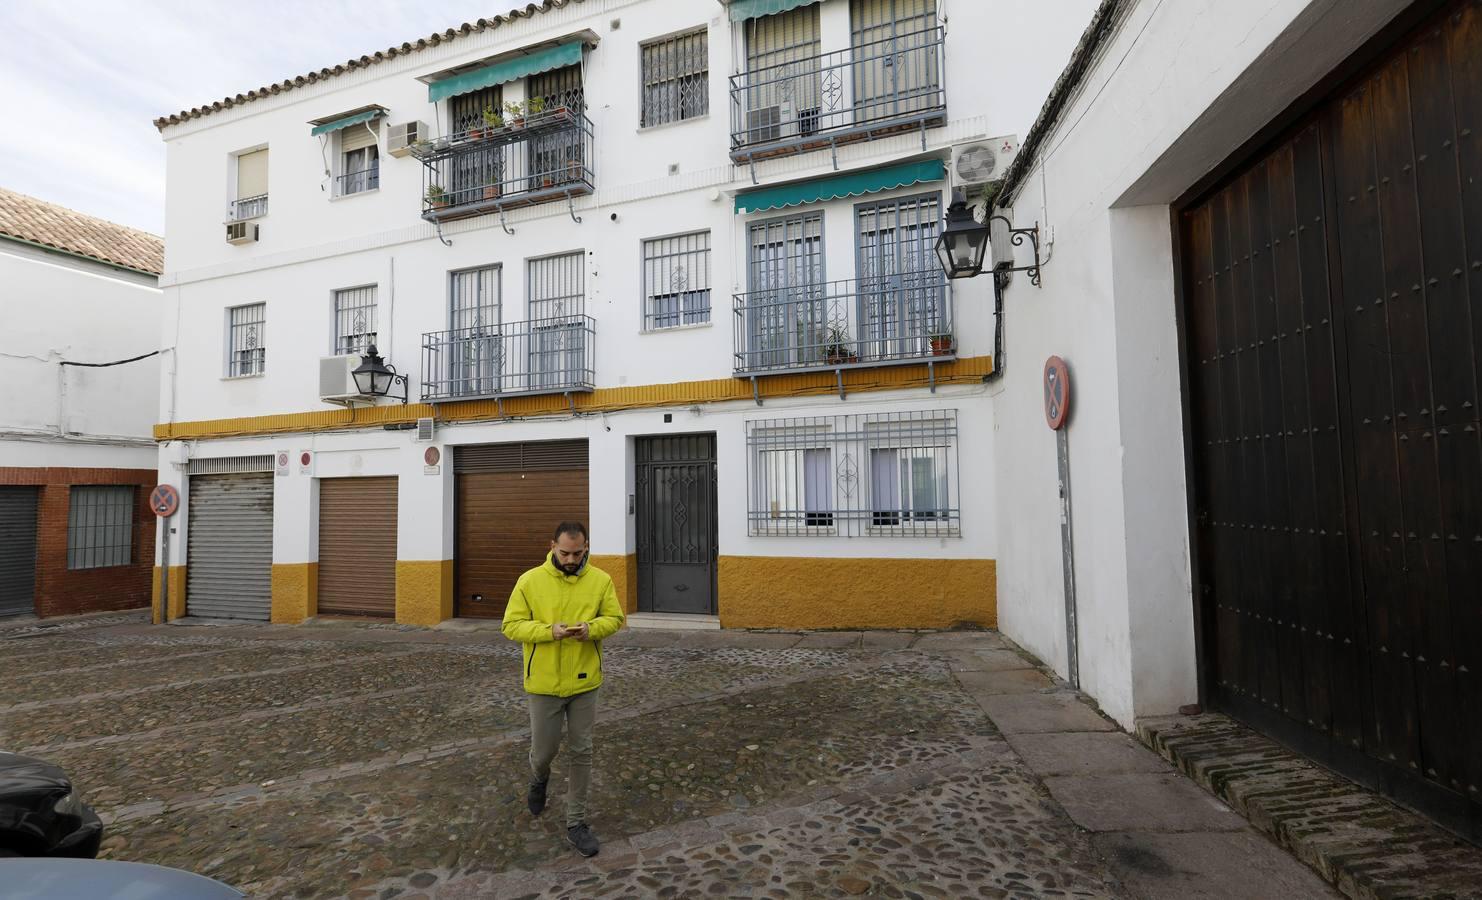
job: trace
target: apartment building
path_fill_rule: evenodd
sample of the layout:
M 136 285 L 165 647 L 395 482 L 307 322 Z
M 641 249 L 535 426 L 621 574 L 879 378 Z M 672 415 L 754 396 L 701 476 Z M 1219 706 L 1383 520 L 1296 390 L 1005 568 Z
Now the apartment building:
M 651 0 L 551 0 L 157 120 L 169 152 L 165 339 L 180 349 L 162 378 L 158 476 L 182 495 L 168 538 L 169 614 L 296 623 L 314 615 L 364 615 L 428 625 L 453 617 L 499 617 L 517 573 L 541 561 L 556 521 L 577 518 L 590 524 L 593 561 L 613 574 L 627 609 L 731 627 L 928 627 L 996 622 L 994 427 L 989 403 L 997 322 L 990 279 L 946 281 L 933 248 L 953 187 L 981 190 L 1004 171 L 1015 147 L 995 118 L 997 99 L 1022 88 L 976 48 L 993 27 L 993 4 L 954 4 L 950 23 L 935 0 L 733 0 L 729 4 Z

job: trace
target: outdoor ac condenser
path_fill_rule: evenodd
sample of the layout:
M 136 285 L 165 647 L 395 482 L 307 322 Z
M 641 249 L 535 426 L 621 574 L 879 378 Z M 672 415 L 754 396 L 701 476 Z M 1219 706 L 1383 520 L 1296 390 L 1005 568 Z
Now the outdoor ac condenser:
M 343 403 L 358 399 L 368 399 L 359 391 L 352 373 L 363 362 L 360 355 L 340 355 L 320 358 L 320 397 L 324 402 Z

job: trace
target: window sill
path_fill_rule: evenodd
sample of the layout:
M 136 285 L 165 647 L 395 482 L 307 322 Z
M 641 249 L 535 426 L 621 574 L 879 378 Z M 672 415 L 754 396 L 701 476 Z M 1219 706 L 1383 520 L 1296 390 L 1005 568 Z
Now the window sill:
M 330 197 L 330 202 L 335 202 L 350 199 L 367 195 L 379 193 L 380 188 L 373 188 L 352 193 L 335 195 Z
M 639 126 L 636 130 L 636 134 L 646 134 L 665 130 L 677 127 L 705 121 L 711 117 L 708 112 L 702 115 L 678 120 L 655 125 L 643 126 Z
M 249 374 L 221 376 L 219 380 L 224 381 L 241 381 L 264 378 L 266 374 L 265 372 Z
M 713 320 L 701 323 L 685 324 L 670 326 L 643 329 L 640 333 L 646 335 L 662 334 L 706 329 L 715 327 Z

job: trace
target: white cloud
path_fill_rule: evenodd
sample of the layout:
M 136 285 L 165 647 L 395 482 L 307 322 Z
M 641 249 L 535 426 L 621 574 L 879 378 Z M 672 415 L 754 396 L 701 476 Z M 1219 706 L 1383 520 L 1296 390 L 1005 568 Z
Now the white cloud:
M 456 0 L 426 0 L 414 3 L 391 0 L 259 0 L 247 5 L 220 0 L 137 0 L 127 4 L 109 0 L 6 0 L 0 4 L 0 34 L 7 35 L 7 53 L 0 56 L 0 162 L 0 185 L 124 224 L 163 233 L 165 147 L 151 121 L 159 116 L 210 102 L 514 7 L 510 0 Z

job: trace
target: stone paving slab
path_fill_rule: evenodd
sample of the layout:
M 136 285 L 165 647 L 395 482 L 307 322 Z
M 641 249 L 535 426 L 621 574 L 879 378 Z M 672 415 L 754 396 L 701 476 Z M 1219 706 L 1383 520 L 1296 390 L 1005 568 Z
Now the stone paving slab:
M 800 647 L 850 649 L 861 647 L 862 636 L 861 632 L 813 632 L 804 634 L 794 646 Z
M 1037 665 L 1032 659 L 1013 650 L 1001 649 L 988 649 L 986 650 L 955 650 L 947 653 L 953 672 L 998 671 L 1028 669 L 1033 669 Z
M 863 633 L 861 640 L 862 649 L 904 649 L 910 646 L 916 640 L 917 634 L 910 632 L 882 631 L 872 631 Z
M 1062 692 L 1048 694 L 1000 695 L 979 697 L 978 702 L 1000 730 L 1006 734 L 1085 731 L 1114 731 L 1115 726 L 1073 693 Z
M 1057 689 L 1054 681 L 1035 669 L 1021 668 L 1008 670 L 986 671 L 961 671 L 956 673 L 957 680 L 969 694 L 978 699 L 994 695 L 1035 693 Z
M 1133 894 L 1151 900 L 1254 900 L 1258 898 L 1335 898 L 1341 896 L 1312 871 L 1285 853 L 1275 852 L 1269 841 L 1260 835 L 1246 831 L 1226 833 L 1163 834 L 1153 833 L 1109 833 L 1092 836 L 1092 842 Z
M 1089 831 L 1235 831 L 1245 828 L 1244 819 L 1179 774 L 1163 774 L 1127 774 L 1074 777 L 1058 776 L 1044 779 L 1046 787 L 1076 823 Z
M 1126 734 L 1119 732 L 1085 732 L 1081 733 L 1035 733 L 1009 734 L 1005 737 L 1017 754 L 1040 776 L 1146 773 L 1163 774 L 1170 772 L 1169 765 L 1156 754 L 1149 751 Z

